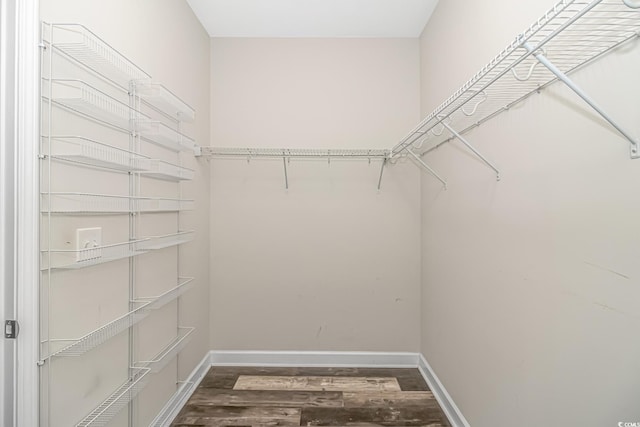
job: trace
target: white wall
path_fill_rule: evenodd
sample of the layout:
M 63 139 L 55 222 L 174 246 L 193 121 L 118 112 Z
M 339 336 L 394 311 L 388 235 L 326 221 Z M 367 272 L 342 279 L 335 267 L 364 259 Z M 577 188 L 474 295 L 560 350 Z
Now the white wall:
M 211 341 L 213 349 L 418 351 L 419 345 L 419 173 L 413 165 L 403 164 L 386 169 L 380 193 L 376 189 L 381 164 L 358 161 L 292 161 L 289 167 L 290 190 L 286 191 L 282 161 L 212 160 L 211 255 Z M 419 118 L 419 47 L 417 39 L 213 39 L 211 54 L 212 145 L 237 147 L 388 148 L 401 138 Z
M 209 140 L 209 38 L 185 1 L 165 0 L 121 0 L 105 2 L 92 0 L 41 0 L 41 16 L 44 21 L 83 24 L 197 110 L 195 123 L 185 125 L 184 131 L 202 145 L 207 145 Z M 182 199 L 195 199 L 197 210 L 180 213 L 179 226 L 175 213 L 145 214 L 138 233 L 149 235 L 160 234 L 160 230 L 196 230 L 196 240 L 180 247 L 179 268 L 182 275 L 196 277 L 193 288 L 176 302 L 171 303 L 142 321 L 137 328 L 136 358 L 151 358 L 176 332 L 176 325 L 197 327 L 195 335 L 187 347 L 160 373 L 153 376 L 150 383 L 139 396 L 135 419 L 138 425 L 147 425 L 177 388 L 176 381 L 184 380 L 209 349 L 209 268 L 209 168 L 207 162 L 185 152 L 180 156 L 182 165 L 195 170 L 196 178 L 192 181 L 177 185 L 142 178 L 141 189 L 143 195 L 175 197 L 180 190 Z M 94 327 L 128 310 L 128 261 L 117 261 L 71 273 L 57 271 L 52 287 L 50 332 L 73 337 L 73 331 Z M 52 395 L 51 425 L 71 425 L 79 421 L 78 414 L 92 410 L 98 397 L 104 397 L 127 376 L 128 343 L 126 333 L 105 342 L 100 348 L 78 358 L 57 358 L 52 361 L 53 371 L 51 388 Z M 138 257 L 136 295 L 149 297 L 175 286 L 173 280 L 178 270 L 175 247 Z M 87 216 L 53 219 L 53 238 L 82 224 L 103 226 L 105 243 L 128 238 L 128 217 L 118 216 Z M 53 184 L 60 191 L 82 188 L 106 194 L 120 194 L 127 176 L 113 174 L 108 180 L 88 170 L 70 180 L 62 166 L 56 165 L 57 174 Z M 143 147 L 144 153 L 154 156 L 175 155 L 147 145 Z M 126 424 L 127 411 L 123 410 L 112 425 Z M 83 287 L 78 286 L 77 277 L 84 277 L 88 280 Z M 92 303 L 102 298 L 96 309 Z M 97 363 L 106 357 L 106 363 Z
M 430 177 L 422 177 L 422 351 L 472 426 L 617 426 L 619 421 L 640 421 L 640 376 L 636 365 L 639 359 L 640 295 L 640 230 L 638 226 L 640 161 L 629 159 L 628 143 L 567 89 L 558 84 L 467 134 L 469 140 L 502 169 L 502 181 L 496 182 L 494 173 L 455 141 L 425 156 L 425 160 L 448 179 L 448 192 Z M 421 38 L 422 66 L 422 115 L 427 114 L 548 8 L 552 2 L 477 1 L 450 0 L 441 2 Z M 636 135 L 640 134 L 637 118 L 640 110 L 633 94 L 640 93 L 638 40 L 632 48 L 613 54 L 574 75 L 575 80 Z

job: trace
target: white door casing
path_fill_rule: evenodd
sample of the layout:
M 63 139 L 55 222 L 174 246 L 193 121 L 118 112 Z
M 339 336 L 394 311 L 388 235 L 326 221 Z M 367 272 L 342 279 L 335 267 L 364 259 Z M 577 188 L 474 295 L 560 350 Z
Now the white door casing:
M 39 278 L 38 249 L 39 200 L 38 187 L 39 104 L 39 16 L 37 0 L 0 0 L 0 228 L 0 320 L 15 319 L 20 325 L 20 334 L 16 340 L 6 340 L 3 333 L 0 348 L 0 367 L 2 371 L 0 389 L 0 423 L 4 426 L 36 427 L 38 423 L 38 339 L 38 282 Z
M 14 240 L 12 227 L 13 221 L 13 147 L 12 141 L 14 132 L 14 116 L 10 101 L 15 98 L 13 93 L 14 70 L 12 66 L 15 55 L 15 42 L 13 37 L 14 33 L 10 28 L 15 19 L 15 3 L 1 0 L 0 7 L 0 318 L 1 322 L 14 316 L 13 244 Z M 4 334 L 0 340 L 0 425 L 12 425 L 14 421 L 15 367 L 15 347 L 14 342 L 4 339 Z

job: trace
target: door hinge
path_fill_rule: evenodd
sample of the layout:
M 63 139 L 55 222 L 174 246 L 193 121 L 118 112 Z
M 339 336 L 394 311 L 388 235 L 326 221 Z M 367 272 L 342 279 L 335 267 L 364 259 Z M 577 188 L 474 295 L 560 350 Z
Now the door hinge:
M 4 337 L 7 339 L 16 339 L 18 335 L 19 331 L 19 325 L 17 321 L 15 320 L 7 320 L 5 321 L 4 332 Z

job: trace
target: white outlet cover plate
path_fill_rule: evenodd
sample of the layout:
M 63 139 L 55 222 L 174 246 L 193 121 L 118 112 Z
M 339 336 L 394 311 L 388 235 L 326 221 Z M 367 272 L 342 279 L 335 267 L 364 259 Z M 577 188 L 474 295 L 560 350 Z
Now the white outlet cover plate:
M 95 249 L 102 246 L 102 227 L 95 227 L 93 228 L 80 228 L 76 230 L 76 243 L 75 247 L 77 252 L 77 261 L 85 261 L 87 260 L 101 257 L 101 249 Z

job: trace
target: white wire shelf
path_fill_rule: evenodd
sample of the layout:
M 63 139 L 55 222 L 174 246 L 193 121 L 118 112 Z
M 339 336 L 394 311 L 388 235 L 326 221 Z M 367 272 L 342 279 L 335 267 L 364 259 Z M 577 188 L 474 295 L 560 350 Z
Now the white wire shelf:
M 107 195 L 87 193 L 43 193 L 41 196 L 41 211 L 44 213 L 73 213 L 77 214 L 92 213 L 126 213 L 139 212 L 143 213 L 164 212 L 176 212 L 194 209 L 195 204 L 194 200 L 163 198 L 119 196 L 115 195 Z
M 155 159 L 148 161 L 148 169 L 139 173 L 142 175 L 159 179 L 174 181 L 188 180 L 192 180 L 194 176 L 194 171 L 190 169 L 160 160 Z
M 147 384 L 147 376 L 150 370 L 146 368 L 132 368 L 130 378 L 123 384 L 110 396 L 107 399 L 75 426 L 78 427 L 100 427 L 104 426 L 126 406 Z
M 84 26 L 77 24 L 51 24 L 51 42 L 53 47 L 82 65 L 87 67 L 125 89 L 129 89 L 129 82 L 133 80 L 146 79 L 150 76 Z
M 195 141 L 188 137 L 173 129 L 161 122 L 147 119 L 140 119 L 135 121 L 135 131 L 141 137 L 146 140 L 176 152 L 180 151 L 193 150 L 195 149 Z
M 140 361 L 137 365 L 145 368 L 149 368 L 151 373 L 155 373 L 159 372 L 184 349 L 192 337 L 192 335 L 196 328 L 192 327 L 179 327 L 177 337 L 170 343 L 160 351 L 154 359 L 147 361 Z
M 59 269 L 79 269 L 139 255 L 145 252 L 144 247 L 148 239 L 139 239 L 139 240 L 95 247 L 76 250 L 53 250 L 49 251 L 45 250 L 41 251 L 41 266 L 42 270 L 50 269 L 54 270 Z
M 392 156 L 405 155 L 411 150 L 423 154 L 455 138 L 454 131 L 461 135 L 510 108 L 558 79 L 558 75 L 543 63 L 545 57 L 566 75 L 626 42 L 640 35 L 640 10 L 627 7 L 622 0 L 565 0 L 559 2 L 518 37 L 458 90 L 437 108 L 392 149 Z M 627 139 L 632 139 L 621 131 Z
M 149 237 L 142 240 L 138 246 L 140 250 L 145 251 L 162 249 L 186 243 L 192 241 L 195 236 L 195 231 L 184 231 L 186 232 L 181 232 L 159 236 Z
M 390 154 L 390 150 L 376 149 L 308 149 L 286 148 L 245 148 L 213 147 L 201 147 L 203 156 L 214 157 L 224 157 L 243 158 L 247 159 L 254 158 L 275 158 L 279 159 L 286 158 L 324 159 L 328 158 L 337 159 L 341 158 L 378 159 L 386 159 Z
M 43 193 L 41 196 L 41 211 L 44 213 L 103 213 L 128 213 L 134 211 L 136 200 L 135 198 L 125 196 L 105 195 L 85 193 Z
M 157 296 L 149 297 L 140 297 L 135 301 L 142 304 L 150 304 L 146 307 L 150 310 L 155 310 L 160 308 L 179 297 L 190 289 L 193 284 L 194 278 L 190 277 L 179 277 L 177 286 Z
M 136 324 L 149 315 L 152 310 L 157 310 L 186 292 L 190 289 L 195 279 L 184 277 L 178 279 L 179 282 L 177 286 L 158 296 L 147 298 L 141 298 L 134 301 L 136 308 L 125 314 L 89 333 L 79 338 L 73 339 L 51 339 L 49 343 L 56 344 L 63 344 L 60 349 L 51 353 L 49 357 L 75 357 L 80 356 L 95 348 L 129 328 Z
M 155 198 L 141 197 L 137 199 L 138 206 L 136 210 L 143 213 L 164 212 L 195 210 L 195 201 L 188 199 Z
M 143 303 L 137 303 L 137 307 L 131 311 L 87 334 L 82 337 L 75 339 L 51 339 L 49 342 L 55 345 L 68 343 L 58 350 L 51 353 L 49 357 L 75 357 L 80 356 L 97 347 L 134 325 L 146 317 L 150 312 L 152 302 L 145 302 Z
M 71 110 L 125 130 L 130 129 L 130 120 L 132 109 L 127 105 L 82 81 L 76 80 L 51 80 L 51 97 L 53 102 L 63 106 Z
M 121 171 L 131 172 L 147 170 L 150 168 L 148 157 L 126 150 L 118 148 L 80 136 L 56 136 L 50 138 L 50 153 L 47 152 L 49 145 L 46 137 L 43 137 L 44 142 L 44 154 L 48 154 L 53 158 L 58 159 Z
M 195 118 L 195 110 L 166 88 L 162 84 L 148 80 L 139 80 L 132 82 L 132 93 L 139 97 L 148 104 L 154 107 L 174 119 L 183 122 L 192 122 Z

